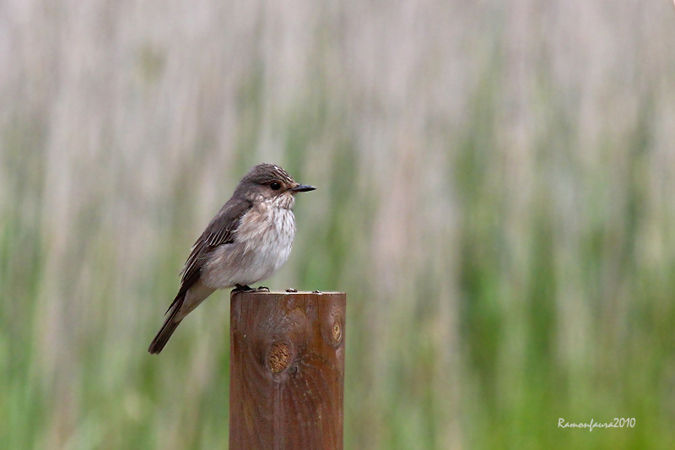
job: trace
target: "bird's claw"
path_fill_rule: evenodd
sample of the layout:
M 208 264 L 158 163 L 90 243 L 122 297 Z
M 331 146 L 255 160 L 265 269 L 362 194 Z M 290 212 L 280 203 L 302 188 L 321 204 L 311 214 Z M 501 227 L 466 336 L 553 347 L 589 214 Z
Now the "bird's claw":
M 257 292 L 270 292 L 269 288 L 264 286 L 260 286 L 256 289 L 254 290 Z
M 234 293 L 239 292 L 245 292 L 254 291 L 254 289 L 247 285 L 242 285 L 236 284 L 235 287 L 232 292 Z

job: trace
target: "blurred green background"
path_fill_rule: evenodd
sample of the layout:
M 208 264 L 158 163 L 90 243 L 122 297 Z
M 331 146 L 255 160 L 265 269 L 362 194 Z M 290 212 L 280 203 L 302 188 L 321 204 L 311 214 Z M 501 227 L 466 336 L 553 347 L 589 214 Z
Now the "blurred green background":
M 289 262 L 267 285 L 273 289 L 340 290 L 348 292 L 345 449 L 566 448 L 675 448 L 675 16 L 671 2 L 552 0 L 476 1 L 252 1 L 2 0 L 0 10 L 0 447 L 10 449 L 226 449 L 228 436 L 229 306 L 227 291 L 217 293 L 187 319 L 159 358 L 145 351 L 178 287 L 180 270 L 192 244 L 250 167 L 262 161 L 281 164 L 298 180 L 319 187 L 297 201 L 298 236 Z M 635 428 L 582 430 L 558 429 L 559 417 L 573 423 L 610 422 L 615 418 L 636 418 Z

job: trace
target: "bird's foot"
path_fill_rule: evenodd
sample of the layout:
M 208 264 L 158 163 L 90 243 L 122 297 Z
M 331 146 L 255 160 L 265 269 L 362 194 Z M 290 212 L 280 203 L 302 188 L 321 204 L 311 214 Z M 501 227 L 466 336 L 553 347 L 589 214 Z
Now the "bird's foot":
M 233 293 L 240 292 L 245 292 L 254 291 L 254 289 L 247 285 L 243 285 L 237 284 L 235 285 L 235 289 L 232 290 Z
M 254 291 L 259 292 L 270 292 L 269 288 L 264 286 L 260 286 Z

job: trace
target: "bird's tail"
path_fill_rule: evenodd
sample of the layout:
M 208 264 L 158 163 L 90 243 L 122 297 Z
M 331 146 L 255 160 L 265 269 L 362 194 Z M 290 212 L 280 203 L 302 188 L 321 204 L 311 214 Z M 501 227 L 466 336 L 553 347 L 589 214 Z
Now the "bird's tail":
M 150 354 L 159 354 L 165 346 L 172 335 L 182 320 L 186 316 L 178 317 L 179 310 L 180 311 L 185 299 L 185 294 L 181 295 L 175 299 L 169 310 L 169 315 L 161 328 L 151 343 L 148 349 Z

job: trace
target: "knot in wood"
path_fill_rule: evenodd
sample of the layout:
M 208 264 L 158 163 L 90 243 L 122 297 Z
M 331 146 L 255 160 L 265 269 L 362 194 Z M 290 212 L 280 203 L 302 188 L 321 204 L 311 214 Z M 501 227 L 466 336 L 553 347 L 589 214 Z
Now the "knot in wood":
M 336 320 L 333 324 L 332 330 L 332 334 L 333 340 L 337 343 L 341 342 L 342 338 L 342 327 L 341 320 Z
M 287 369 L 292 359 L 292 351 L 288 342 L 282 341 L 275 341 L 271 346 L 268 355 L 267 362 L 269 370 L 273 373 L 280 373 Z
M 322 328 L 322 336 L 325 342 L 326 342 L 334 348 L 338 348 L 342 345 L 344 338 L 344 320 L 342 316 L 339 312 L 335 311 L 330 314 L 330 322 L 326 324 Z

